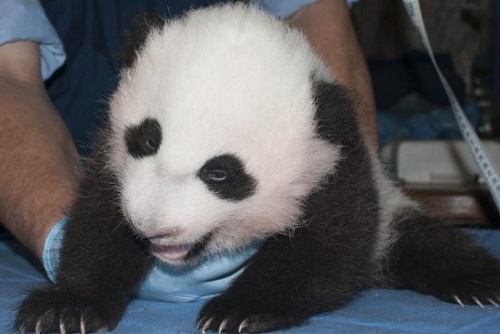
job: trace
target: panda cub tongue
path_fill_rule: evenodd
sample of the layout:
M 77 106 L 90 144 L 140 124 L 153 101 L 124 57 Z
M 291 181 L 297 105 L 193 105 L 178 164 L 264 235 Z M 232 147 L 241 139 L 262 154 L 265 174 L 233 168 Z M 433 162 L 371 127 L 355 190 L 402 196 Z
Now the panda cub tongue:
M 187 256 L 187 255 L 193 248 L 194 244 L 171 245 L 157 245 L 153 244 L 152 249 L 153 247 L 153 252 L 168 260 L 180 260 Z

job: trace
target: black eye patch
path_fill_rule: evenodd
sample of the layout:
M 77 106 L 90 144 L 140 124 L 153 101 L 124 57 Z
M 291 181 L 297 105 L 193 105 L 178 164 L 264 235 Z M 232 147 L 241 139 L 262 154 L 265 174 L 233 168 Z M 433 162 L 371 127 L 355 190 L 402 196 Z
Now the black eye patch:
M 147 118 L 140 123 L 139 125 L 128 128 L 125 133 L 125 140 L 128 153 L 133 157 L 137 159 L 142 158 L 156 154 L 162 142 L 162 133 L 160 123 L 155 119 L 151 118 Z
M 235 155 L 229 154 L 217 156 L 207 161 L 199 171 L 197 175 L 207 186 L 209 190 L 219 197 L 231 201 L 237 201 L 242 200 L 254 194 L 257 184 L 253 177 L 246 173 L 243 163 Z

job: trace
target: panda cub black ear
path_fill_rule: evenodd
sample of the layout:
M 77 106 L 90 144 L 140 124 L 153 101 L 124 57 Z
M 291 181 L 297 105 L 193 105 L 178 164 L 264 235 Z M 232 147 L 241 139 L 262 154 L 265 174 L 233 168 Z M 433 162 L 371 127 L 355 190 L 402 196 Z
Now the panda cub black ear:
M 240 201 L 254 194 L 257 186 L 257 183 L 253 177 L 246 172 L 243 162 L 235 154 L 225 154 L 214 157 L 206 162 L 198 172 L 198 176 L 206 185 L 210 191 L 220 198 L 231 201 Z
M 156 154 L 162 142 L 162 130 L 158 120 L 151 118 L 147 118 L 138 125 L 128 128 L 125 132 L 125 141 L 128 153 L 134 158 L 138 159 L 154 155 Z
M 119 55 L 120 60 L 125 67 L 131 67 L 134 63 L 137 57 L 137 55 L 142 49 L 148 36 L 152 30 L 158 30 L 162 29 L 166 22 L 166 19 L 156 14 L 146 12 L 139 15 L 131 20 L 130 28 L 126 30 L 126 32 L 123 38 L 122 45 Z

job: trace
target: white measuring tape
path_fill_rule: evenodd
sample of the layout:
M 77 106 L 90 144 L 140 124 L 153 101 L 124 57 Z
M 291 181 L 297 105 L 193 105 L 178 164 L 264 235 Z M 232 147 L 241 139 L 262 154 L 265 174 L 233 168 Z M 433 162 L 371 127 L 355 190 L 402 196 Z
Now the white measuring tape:
M 402 0 L 409 16 L 417 30 L 436 70 L 442 84 L 448 97 L 455 117 L 463 137 L 475 159 L 481 173 L 490 191 L 496 205 L 498 211 L 500 212 L 500 177 L 498 172 L 487 152 L 484 148 L 474 129 L 469 122 L 450 86 L 438 66 L 432 50 L 421 13 L 420 4 L 418 0 Z

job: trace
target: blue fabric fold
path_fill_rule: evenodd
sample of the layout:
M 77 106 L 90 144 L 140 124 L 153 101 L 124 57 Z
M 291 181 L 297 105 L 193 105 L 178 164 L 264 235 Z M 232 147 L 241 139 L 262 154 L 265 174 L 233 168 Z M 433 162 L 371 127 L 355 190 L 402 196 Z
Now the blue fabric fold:
M 320 334 L 328 333 L 379 334 L 409 333 L 416 334 L 459 334 L 498 334 L 500 326 L 500 309 L 493 306 L 487 306 L 483 309 L 477 306 L 460 307 L 459 305 L 443 302 L 433 297 L 406 290 L 397 290 L 375 289 L 363 293 L 351 303 L 329 314 L 315 316 L 302 326 L 276 332 L 291 334 L 295 333 Z M 111 333 L 115 334 L 136 333 L 158 333 L 167 334 L 195 332 L 195 322 L 198 313 L 205 301 L 197 301 L 190 303 L 171 303 L 137 299 L 132 301 L 119 325 Z M 10 238 L 0 238 L 0 333 L 13 333 L 12 326 L 15 316 L 15 307 L 22 299 L 28 289 L 47 282 L 39 268 L 32 264 L 19 244 Z M 500 258 L 500 230 L 468 230 L 497 257 Z

